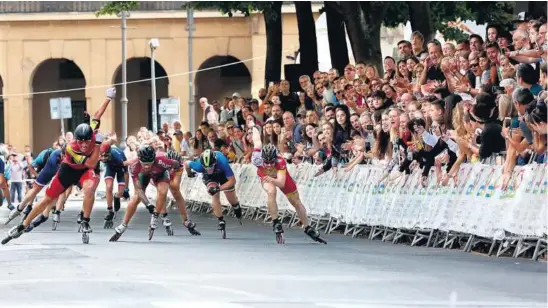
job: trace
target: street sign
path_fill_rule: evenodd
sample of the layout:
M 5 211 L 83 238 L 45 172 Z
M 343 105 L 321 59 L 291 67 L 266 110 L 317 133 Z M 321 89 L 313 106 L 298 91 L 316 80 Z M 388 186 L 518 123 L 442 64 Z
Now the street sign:
M 72 118 L 72 111 L 71 98 L 69 97 L 64 97 L 60 98 L 51 98 L 50 101 L 50 111 L 51 119 L 57 120 L 60 119 L 67 119 Z
M 160 99 L 159 110 L 159 114 L 162 115 L 179 115 L 180 101 L 178 98 L 162 98 Z

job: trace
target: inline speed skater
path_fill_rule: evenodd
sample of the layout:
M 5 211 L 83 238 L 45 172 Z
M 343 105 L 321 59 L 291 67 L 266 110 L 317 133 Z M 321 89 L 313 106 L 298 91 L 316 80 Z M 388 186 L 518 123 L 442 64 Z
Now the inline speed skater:
M 48 185 L 55 175 L 64 157 L 65 146 L 61 149 L 56 150 L 50 149 L 42 151 L 29 167 L 30 172 L 36 175 L 36 178 L 31 189 L 26 193 L 21 203 L 17 207 L 10 211 L 6 225 L 21 214 L 25 210 L 24 220 L 32 208 L 30 204 L 36 197 L 39 192 L 47 185 Z M 50 209 L 48 207 L 44 212 L 33 220 L 29 229 L 29 231 L 34 228 L 47 221 Z
M 151 240 L 155 230 L 158 226 L 159 219 L 159 215 L 165 207 L 170 181 L 170 171 L 178 171 L 181 167 L 179 161 L 168 158 L 164 155 L 157 153 L 152 145 L 143 145 L 137 150 L 138 161 L 130 165 L 129 172 L 134 185 L 135 195 L 130 199 L 121 225 L 115 228 L 115 234 L 111 237 L 110 241 L 117 241 L 125 231 L 140 202 L 144 203 L 146 207 L 152 215 L 149 227 L 149 240 Z M 155 207 L 146 195 L 146 188 L 150 182 L 156 186 L 157 196 Z M 198 233 L 195 229 L 196 225 L 187 219 L 185 225 L 191 234 Z M 168 235 L 173 235 L 173 233 L 168 232 Z
M 101 152 L 101 147 L 104 147 L 103 140 L 103 136 L 99 134 L 97 128 L 100 123 L 100 119 L 108 105 L 115 95 L 115 89 L 111 88 L 107 90 L 107 98 L 95 114 L 93 119 L 90 124 L 81 124 L 77 126 L 74 132 L 74 139 L 67 145 L 64 157 L 58 170 L 48 187 L 47 186 L 45 197 L 39 201 L 22 223 L 12 228 L 8 231 L 8 235 L 2 242 L 3 245 L 13 239 L 20 237 L 30 225 L 33 219 L 37 217 L 71 186 L 80 183 L 84 192 L 84 200 L 83 202 L 84 212 L 81 225 L 82 227 L 82 239 L 85 244 L 89 243 L 89 235 L 92 231 L 89 223 L 95 195 L 95 189 L 99 181 L 99 176 L 93 171 L 98 163 Z
M 124 164 L 126 158 L 123 152 L 119 149 L 113 146 L 109 146 L 104 153 L 103 152 L 100 159 L 104 165 L 106 170 L 105 172 L 104 179 L 106 187 L 106 194 L 107 208 L 108 212 L 105 218 L 104 228 L 108 229 L 112 228 L 115 215 L 119 210 L 121 206 L 121 197 L 123 196 L 126 185 L 126 180 L 127 168 Z M 117 192 L 113 195 L 113 190 L 114 178 L 116 178 L 118 186 Z
M 236 179 L 227 159 L 221 152 L 209 150 L 205 150 L 200 156 L 198 160 L 184 162 L 189 177 L 193 177 L 195 172 L 202 173 L 202 179 L 207 188 L 208 193 L 212 196 L 212 202 L 213 212 L 217 219 L 222 238 L 226 240 L 226 223 L 224 219 L 220 199 L 220 192 L 223 191 L 228 201 L 234 210 L 235 215 L 241 223 L 242 211 L 235 192 Z
M 31 189 L 27 191 L 21 203 L 16 207 L 11 210 L 8 216 L 8 220 L 4 223 L 7 225 L 14 219 L 21 214 L 22 211 L 26 209 L 25 216 L 29 213 L 32 208 L 32 202 L 36 197 L 36 196 L 41 190 L 51 179 L 55 173 L 58 164 L 53 170 L 48 172 L 52 175 L 47 177 L 47 182 L 44 184 L 40 184 L 39 180 L 35 180 Z M 37 178 L 39 174 L 46 166 L 49 158 L 51 154 L 55 150 L 53 148 L 49 148 L 40 152 L 36 158 L 28 165 L 28 169 L 33 176 Z M 43 175 L 41 181 L 44 181 L 44 177 Z
M 284 233 L 282 223 L 278 217 L 278 207 L 276 201 L 276 194 L 278 188 L 284 193 L 288 201 L 295 209 L 300 220 L 305 227 L 304 232 L 315 241 L 325 244 L 327 242 L 320 237 L 320 233 L 308 224 L 308 219 L 306 209 L 300 199 L 296 184 L 287 171 L 286 162 L 278 153 L 277 148 L 272 144 L 262 145 L 260 130 L 252 124 L 250 124 L 253 134 L 253 139 L 254 149 L 252 155 L 252 162 L 257 168 L 257 174 L 260 178 L 263 188 L 267 194 L 268 200 L 267 202 L 269 214 L 272 218 L 273 230 L 276 235 L 276 240 L 280 245 L 285 242 L 283 234 Z

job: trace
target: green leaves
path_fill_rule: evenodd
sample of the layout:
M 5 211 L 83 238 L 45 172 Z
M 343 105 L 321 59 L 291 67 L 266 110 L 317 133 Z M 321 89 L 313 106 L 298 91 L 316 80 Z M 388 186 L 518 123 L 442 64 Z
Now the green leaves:
M 95 13 L 96 16 L 111 15 L 115 15 L 120 13 L 123 11 L 131 11 L 136 9 L 140 6 L 138 1 L 113 1 L 111 2 L 107 2 L 100 10 Z
M 271 2 L 251 1 L 247 2 L 229 1 L 218 2 L 212 1 L 189 1 L 182 5 L 183 9 L 191 8 L 197 10 L 216 10 L 230 17 L 232 17 L 234 13 L 240 13 L 246 16 L 248 16 L 253 13 L 264 13 L 267 18 L 275 19 L 278 18 L 278 14 L 273 14 L 275 5 L 276 6 L 281 4 L 278 2 Z

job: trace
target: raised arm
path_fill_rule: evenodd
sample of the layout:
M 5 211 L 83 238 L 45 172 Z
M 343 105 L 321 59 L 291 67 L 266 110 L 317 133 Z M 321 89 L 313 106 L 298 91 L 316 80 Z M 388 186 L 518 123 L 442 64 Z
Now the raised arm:
M 114 99 L 116 95 L 116 90 L 114 87 L 112 88 L 107 89 L 106 93 L 107 97 L 100 107 L 99 108 L 95 113 L 93 117 L 93 119 L 97 120 L 101 120 L 100 119 L 106 110 L 106 109 L 111 101 L 114 100 Z

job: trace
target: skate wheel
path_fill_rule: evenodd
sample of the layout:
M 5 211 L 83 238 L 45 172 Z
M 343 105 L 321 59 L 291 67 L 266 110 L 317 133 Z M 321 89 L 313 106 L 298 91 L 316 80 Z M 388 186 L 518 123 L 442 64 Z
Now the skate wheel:
M 78 233 L 80 233 L 82 229 L 81 225 L 79 223 L 78 228 Z
M 154 229 L 150 228 L 149 229 L 149 242 L 152 238 L 154 233 Z
M 242 225 L 243 225 L 242 220 L 241 218 L 238 218 L 239 224 Z
M 174 235 L 174 231 L 173 231 L 172 227 L 166 227 L 166 231 L 168 236 L 172 236 Z
M 11 237 L 7 237 L 3 239 L 1 243 L 3 245 L 7 244 L 12 238 Z
M 82 232 L 82 240 L 84 244 L 89 244 L 89 237 L 88 233 L 84 232 L 83 234 Z
M 284 238 L 283 233 L 280 233 L 276 234 L 276 240 L 278 244 L 284 244 L 285 242 Z
M 222 239 L 226 239 L 226 230 L 224 229 L 220 231 L 222 232 L 221 233 Z
M 53 222 L 52 227 L 52 231 L 56 231 L 58 224 L 57 222 Z
M 105 221 L 104 225 L 104 229 L 111 229 L 113 226 L 113 222 L 111 221 Z

